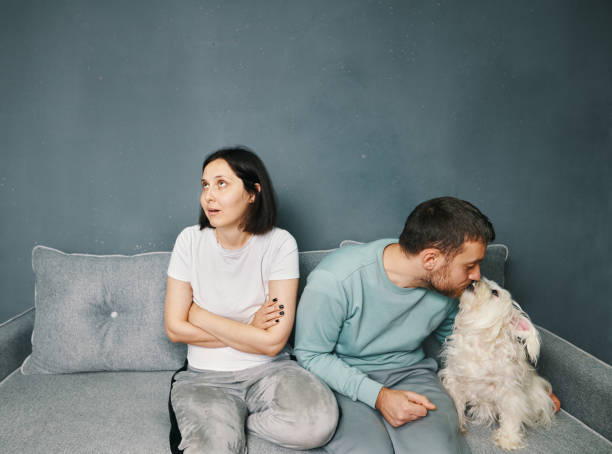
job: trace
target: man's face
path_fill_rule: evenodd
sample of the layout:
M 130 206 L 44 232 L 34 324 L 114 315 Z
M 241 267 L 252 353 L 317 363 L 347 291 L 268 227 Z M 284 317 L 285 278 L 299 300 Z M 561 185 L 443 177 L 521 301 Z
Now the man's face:
M 460 252 L 452 258 L 444 257 L 444 263 L 440 269 L 431 273 L 429 277 L 429 284 L 430 288 L 444 295 L 457 299 L 471 282 L 480 280 L 480 263 L 483 259 L 486 251 L 486 244 L 479 241 L 468 241 L 464 243 Z

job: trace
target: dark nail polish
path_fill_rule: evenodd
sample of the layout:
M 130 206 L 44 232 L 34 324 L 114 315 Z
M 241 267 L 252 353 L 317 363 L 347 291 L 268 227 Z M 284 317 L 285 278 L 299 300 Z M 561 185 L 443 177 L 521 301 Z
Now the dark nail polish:
M 277 298 L 272 298 L 274 299 L 271 301 L 276 302 L 279 300 Z
M 276 319 L 275 322 L 278 323 L 279 323 L 279 319 Z
M 284 305 L 280 304 L 282 305 L 279 305 L 279 309 L 284 309 Z
M 281 316 L 284 315 L 284 311 L 280 311 L 280 313 L 279 313 Z

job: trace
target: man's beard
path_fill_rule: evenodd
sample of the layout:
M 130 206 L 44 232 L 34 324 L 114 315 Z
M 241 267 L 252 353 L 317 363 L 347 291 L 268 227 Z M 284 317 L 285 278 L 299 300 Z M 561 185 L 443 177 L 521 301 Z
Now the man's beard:
M 449 267 L 447 263 L 442 269 L 434 273 L 431 273 L 426 281 L 427 287 L 429 289 L 451 298 L 458 298 L 469 284 L 469 283 L 461 287 L 452 287 L 449 282 Z

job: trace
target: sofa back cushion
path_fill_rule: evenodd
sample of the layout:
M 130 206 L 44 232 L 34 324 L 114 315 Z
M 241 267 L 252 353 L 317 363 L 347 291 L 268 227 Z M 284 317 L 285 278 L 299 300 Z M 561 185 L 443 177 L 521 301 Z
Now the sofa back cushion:
M 172 344 L 165 335 L 163 316 L 167 268 L 170 256 L 169 251 L 127 256 L 116 255 L 102 256 L 64 253 L 44 246 L 36 246 L 33 251 L 32 263 L 35 276 L 35 319 L 32 337 L 32 353 L 25 361 L 22 367 L 23 374 L 65 373 L 89 371 L 128 370 L 174 370 L 182 365 L 186 356 L 186 344 Z
M 482 276 L 487 277 L 487 278 L 496 282 L 503 287 L 505 286 L 505 281 L 506 263 L 509 251 L 507 246 L 503 244 L 491 244 L 487 246 L 485 257 L 480 266 Z
M 177 369 L 184 363 L 187 345 L 171 343 L 165 334 L 163 316 L 167 269 L 171 252 L 155 252 L 131 256 L 107 255 L 67 254 L 52 248 L 37 245 L 33 251 L 32 261 L 35 278 L 35 319 L 32 337 L 32 353 L 25 361 L 22 367 L 23 374 L 46 374 L 97 371 L 136 370 L 144 371 Z M 483 275 L 504 285 L 505 265 L 508 252 L 506 245 L 488 245 L 485 259 L 481 265 Z M 331 250 L 300 252 L 300 274 L 299 297 L 306 283 L 308 275 Z M 355 243 L 348 241 L 341 244 Z
M 307 277 L 310 273 L 327 254 L 335 250 L 334 248 L 329 250 L 311 251 L 300 252 L 299 257 L 300 277 L 298 289 L 298 300 L 307 282 Z

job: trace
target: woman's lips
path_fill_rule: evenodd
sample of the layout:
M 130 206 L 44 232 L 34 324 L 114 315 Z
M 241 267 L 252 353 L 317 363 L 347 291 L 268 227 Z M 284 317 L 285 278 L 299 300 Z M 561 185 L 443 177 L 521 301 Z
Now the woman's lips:
M 208 209 L 207 211 L 207 215 L 212 216 L 213 216 L 219 213 L 220 211 L 221 210 L 213 209 Z

